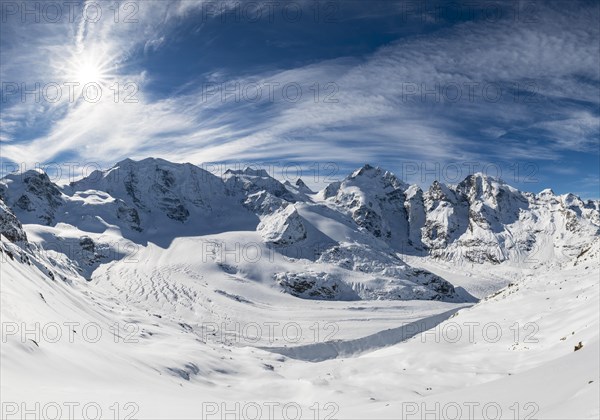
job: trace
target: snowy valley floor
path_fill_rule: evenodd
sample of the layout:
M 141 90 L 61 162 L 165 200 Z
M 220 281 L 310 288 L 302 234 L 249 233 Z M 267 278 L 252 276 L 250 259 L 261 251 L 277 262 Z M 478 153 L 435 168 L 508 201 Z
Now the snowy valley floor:
M 359 419 L 366 418 L 591 418 L 599 418 L 599 268 L 594 262 L 565 268 L 526 268 L 504 264 L 458 267 L 424 258 L 405 257 L 414 266 L 426 268 L 482 300 L 477 304 L 428 301 L 319 301 L 298 299 L 265 284 L 246 281 L 243 272 L 229 273 L 213 269 L 215 264 L 193 264 L 181 251 L 192 238 L 186 238 L 164 250 L 151 245 L 140 251 L 135 264 L 127 264 L 126 259 L 101 266 L 89 282 L 52 281 L 37 266 L 21 263 L 13 245 L 4 245 L 1 284 L 2 346 L 1 371 L 2 418 L 63 418 L 136 418 L 140 419 L 235 418 Z M 584 347 L 573 351 L 580 341 Z

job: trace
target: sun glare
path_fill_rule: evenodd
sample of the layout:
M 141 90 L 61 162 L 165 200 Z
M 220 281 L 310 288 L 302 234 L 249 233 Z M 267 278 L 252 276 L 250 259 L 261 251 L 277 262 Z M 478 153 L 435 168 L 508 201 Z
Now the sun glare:
M 73 82 L 77 83 L 82 87 L 89 83 L 93 83 L 101 85 L 106 85 L 109 81 L 111 77 L 108 69 L 111 67 L 110 60 L 104 57 L 89 52 L 72 56 L 70 60 L 68 60 L 66 67 L 66 76 L 69 82 Z
M 75 74 L 76 82 L 78 82 L 82 85 L 89 83 L 100 83 L 102 80 L 102 74 L 100 68 L 96 65 L 92 63 L 84 63 L 77 69 Z

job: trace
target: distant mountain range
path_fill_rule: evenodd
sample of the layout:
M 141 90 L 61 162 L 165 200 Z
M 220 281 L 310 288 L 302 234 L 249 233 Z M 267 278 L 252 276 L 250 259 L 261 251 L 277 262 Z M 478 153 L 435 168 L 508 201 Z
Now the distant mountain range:
M 221 178 L 192 164 L 178 164 L 150 158 L 139 161 L 127 159 L 104 171 L 97 171 L 67 186 L 57 186 L 41 170 L 9 174 L 0 180 L 0 232 L 7 240 L 18 244 L 35 259 L 42 249 L 58 246 L 74 271 L 88 279 L 98 265 L 125 258 L 132 246 L 147 246 L 149 242 L 167 249 L 175 239 L 182 237 L 203 237 L 234 232 L 255 232 L 257 247 L 285 258 L 292 263 L 280 272 L 274 267 L 265 269 L 275 285 L 284 291 L 300 297 L 314 299 L 431 299 L 457 301 L 471 299 L 445 280 L 425 270 L 414 268 L 404 262 L 405 256 L 420 256 L 467 264 L 520 264 L 533 268 L 540 265 L 573 265 L 599 257 L 600 201 L 584 201 L 572 194 L 556 195 L 549 189 L 536 194 L 519 191 L 500 180 L 479 173 L 470 175 L 456 185 L 446 185 L 436 181 L 425 191 L 415 185 L 407 185 L 389 171 L 367 165 L 318 192 L 311 191 L 303 181 L 281 183 L 262 169 L 228 170 Z M 27 225 L 43 225 L 43 234 L 37 233 L 35 239 L 27 236 Z M 235 270 L 230 263 L 219 261 L 222 270 Z M 238 235 L 245 246 L 254 241 L 245 235 Z M 54 262 L 45 260 L 50 272 Z

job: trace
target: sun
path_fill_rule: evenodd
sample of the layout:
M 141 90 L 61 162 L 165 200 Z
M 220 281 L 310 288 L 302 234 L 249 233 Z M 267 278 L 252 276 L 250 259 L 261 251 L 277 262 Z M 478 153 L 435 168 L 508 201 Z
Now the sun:
M 78 83 L 80 87 L 84 86 L 91 83 L 97 84 L 102 86 L 107 85 L 112 77 L 111 72 L 113 65 L 111 64 L 113 60 L 102 54 L 97 54 L 91 51 L 85 51 L 71 56 L 65 63 L 65 77 L 70 82 Z
M 92 56 L 88 57 L 79 57 L 73 60 L 70 65 L 70 76 L 73 82 L 76 82 L 83 86 L 90 83 L 101 84 L 99 85 L 105 84 L 108 78 L 108 74 L 106 70 L 106 64 L 101 62 L 98 58 Z
M 100 67 L 94 63 L 81 63 L 75 71 L 75 81 L 82 85 L 85 85 L 89 83 L 101 83 L 104 77 L 104 76 Z
M 69 101 L 77 100 L 77 104 L 82 97 L 86 101 L 96 103 L 101 99 L 113 96 L 117 99 L 121 88 L 120 78 L 124 76 L 119 73 L 121 57 L 115 53 L 111 53 L 110 49 L 102 45 L 91 45 L 85 47 L 69 49 L 56 54 L 50 65 L 55 78 L 68 87 L 68 97 Z

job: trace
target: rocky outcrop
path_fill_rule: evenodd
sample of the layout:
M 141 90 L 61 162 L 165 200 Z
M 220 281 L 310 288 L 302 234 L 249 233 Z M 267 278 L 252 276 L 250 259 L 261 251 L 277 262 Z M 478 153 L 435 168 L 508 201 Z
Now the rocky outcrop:
M 50 179 L 46 173 L 38 170 L 31 170 L 20 173 L 9 174 L 0 181 L 0 197 L 4 202 L 23 223 L 31 223 L 49 225 L 54 224 L 58 209 L 62 206 L 63 202 L 62 194 L 59 188 Z
M 27 235 L 23 229 L 21 224 L 17 218 L 12 212 L 5 204 L 1 199 L 0 202 L 0 234 L 4 237 L 11 242 L 27 242 Z

